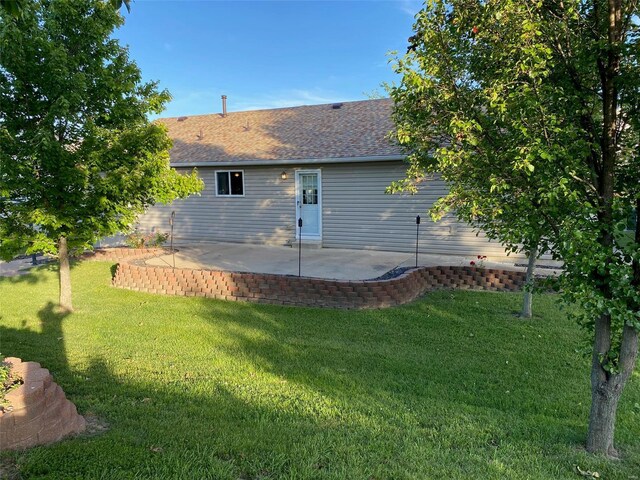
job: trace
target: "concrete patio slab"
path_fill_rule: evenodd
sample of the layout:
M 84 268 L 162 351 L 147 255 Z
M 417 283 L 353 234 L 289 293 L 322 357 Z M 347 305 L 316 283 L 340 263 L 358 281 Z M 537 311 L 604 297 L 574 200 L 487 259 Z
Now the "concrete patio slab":
M 253 245 L 249 244 L 210 243 L 210 244 L 181 247 L 178 252 L 145 260 L 146 265 L 185 268 L 220 270 L 239 272 L 266 273 L 288 275 L 298 275 L 298 247 Z M 301 255 L 301 276 L 342 280 L 365 280 L 379 277 L 398 267 L 415 267 L 415 254 L 366 250 L 353 250 L 326 248 L 305 248 L 303 243 Z M 468 266 L 472 260 L 478 262 L 476 257 L 449 256 L 420 254 L 418 258 L 418 266 Z M 488 268 L 502 268 L 514 270 L 525 270 L 524 268 L 514 266 L 514 262 L 522 263 L 522 259 L 515 259 L 511 262 L 484 261 L 484 266 Z

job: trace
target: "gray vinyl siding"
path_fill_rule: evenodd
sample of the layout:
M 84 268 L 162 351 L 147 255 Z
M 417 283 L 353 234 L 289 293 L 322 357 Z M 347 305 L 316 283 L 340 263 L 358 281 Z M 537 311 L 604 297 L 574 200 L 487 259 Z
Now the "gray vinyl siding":
M 235 242 L 266 244 L 283 244 L 294 235 L 295 209 L 293 200 L 294 196 L 294 177 L 292 169 L 286 181 L 279 178 L 283 168 L 267 167 L 234 167 L 226 170 L 244 170 L 244 196 L 216 197 L 215 182 L 215 172 L 226 169 L 205 167 L 197 170 L 206 186 L 199 196 L 192 196 L 183 200 L 178 200 L 169 206 L 157 205 L 151 208 L 139 221 L 140 229 L 144 231 L 158 230 L 168 233 L 171 212 L 175 211 L 174 237 L 177 243 L 212 241 Z
M 414 252 L 416 235 L 415 216 L 421 214 L 420 237 L 420 253 L 502 256 L 506 253 L 502 246 L 475 233 L 470 227 L 447 217 L 436 224 L 429 219 L 428 210 L 436 200 L 446 193 L 446 186 L 442 181 L 430 180 L 414 195 L 403 194 L 387 195 L 384 190 L 394 180 L 403 178 L 405 166 L 402 161 L 289 166 L 239 166 L 232 169 L 244 171 L 244 197 L 217 197 L 215 190 L 215 172 L 225 168 L 203 167 L 198 171 L 206 186 L 201 195 L 178 201 L 169 206 L 155 206 L 140 219 L 140 228 L 144 231 L 156 230 L 168 232 L 171 211 L 176 211 L 175 238 L 177 243 L 216 241 L 282 245 L 295 240 L 295 169 L 320 169 L 322 186 L 322 246 L 328 248 L 366 249 L 407 252 Z M 280 176 L 284 169 L 289 177 L 283 181 Z
M 446 194 L 447 188 L 444 182 L 437 180 L 426 181 L 416 194 L 385 194 L 385 189 L 392 181 L 404 178 L 405 166 L 402 162 L 378 162 L 358 165 L 340 164 L 323 168 L 323 246 L 333 248 L 360 248 L 406 252 L 414 252 L 416 239 L 416 215 L 421 216 L 419 249 L 421 253 L 503 256 L 505 252 L 503 247 L 497 243 L 488 241 L 482 234 L 478 236 L 470 227 L 450 217 L 434 223 L 427 212 L 436 200 Z

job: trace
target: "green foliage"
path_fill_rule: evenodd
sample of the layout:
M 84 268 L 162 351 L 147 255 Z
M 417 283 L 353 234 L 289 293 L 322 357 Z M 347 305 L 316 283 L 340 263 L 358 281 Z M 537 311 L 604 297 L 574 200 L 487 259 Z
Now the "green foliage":
M 0 411 L 7 407 L 6 395 L 8 392 L 17 387 L 23 383 L 21 379 L 13 375 L 10 370 L 9 364 L 6 363 L 4 356 L 0 354 Z
M 15 18 L 19 17 L 22 11 L 25 7 L 25 3 L 33 0 L 0 0 L 0 9 L 4 10 L 6 14 Z M 128 12 L 132 11 L 131 10 L 131 0 L 108 0 L 112 6 L 116 9 L 120 9 L 124 5 Z
M 18 465 L 16 478 L 149 479 L 388 479 L 577 480 L 575 464 L 608 480 L 629 480 L 638 474 L 640 463 L 640 381 L 630 382 L 621 400 L 617 436 L 626 456 L 615 462 L 586 454 L 579 444 L 589 410 L 588 363 L 579 353 L 579 328 L 557 307 L 555 295 L 541 294 L 534 299 L 535 321 L 513 321 L 522 299 L 520 294 L 484 292 L 434 292 L 407 306 L 378 310 L 350 311 L 275 306 L 148 294 L 111 288 L 109 263 L 83 262 L 71 270 L 76 287 L 76 313 L 64 319 L 46 304 L 56 300 L 57 279 L 54 271 L 42 266 L 24 277 L 0 278 L 2 309 L 0 325 L 3 352 L 42 363 L 92 425 L 106 425 L 101 432 L 26 451 L 5 454 L 5 459 Z
M 0 0 L 0 9 L 4 10 L 7 14 L 17 18 L 20 14 L 20 13 L 24 6 L 24 0 Z
M 157 247 L 162 245 L 169 239 L 169 234 L 161 232 L 153 232 L 146 234 L 144 234 L 136 229 L 125 237 L 125 241 L 126 245 L 132 248 Z
M 0 354 L 0 406 L 4 404 L 6 391 L 9 381 L 10 375 L 9 365 L 4 362 L 4 357 Z
M 180 175 L 168 166 L 171 142 L 163 125 L 148 122 L 147 115 L 161 111 L 170 97 L 167 91 L 159 91 L 155 82 L 143 83 L 140 71 L 125 49 L 111 35 L 114 29 L 122 24 L 123 19 L 110 3 L 97 0 L 52 0 L 25 2 L 19 17 L 15 18 L 0 10 L 0 235 L 0 253 L 7 258 L 21 251 L 56 253 L 58 238 L 67 237 L 71 249 L 90 248 L 98 239 L 127 229 L 146 208 L 157 202 L 166 203 L 199 191 L 203 185 L 195 173 Z
M 110 0 L 111 3 L 115 9 L 119 9 L 124 5 L 128 12 L 132 11 L 131 10 L 131 0 Z
M 596 317 L 610 316 L 613 341 L 601 365 L 614 372 L 619 364 L 624 325 L 640 330 L 640 244 L 624 232 L 630 214 L 640 200 L 640 157 L 637 149 L 640 131 L 638 2 L 621 2 L 622 20 L 615 45 L 609 42 L 607 5 L 602 1 L 524 2 L 509 0 L 431 0 L 417 15 L 408 55 L 396 59 L 395 70 L 403 76 L 400 84 L 389 89 L 396 104 L 397 141 L 409 152 L 409 178 L 393 187 L 402 189 L 429 174 L 439 174 L 451 187 L 450 193 L 436 204 L 432 212 L 436 218 L 450 211 L 505 244 L 511 251 L 527 250 L 541 239 L 541 250 L 547 250 L 566 267 L 559 284 L 566 301 L 580 305 L 578 319 L 593 336 Z

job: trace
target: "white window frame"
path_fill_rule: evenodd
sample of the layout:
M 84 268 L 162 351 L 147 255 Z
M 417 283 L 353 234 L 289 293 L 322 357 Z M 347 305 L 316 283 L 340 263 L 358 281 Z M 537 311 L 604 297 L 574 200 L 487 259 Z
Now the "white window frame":
M 225 198 L 232 197 L 236 198 L 245 196 L 245 174 L 244 170 L 234 169 L 233 170 L 229 169 L 230 170 L 215 170 L 214 174 L 215 176 L 215 191 L 216 197 L 221 197 Z M 231 194 L 231 174 L 237 172 L 241 173 L 242 177 L 242 188 L 243 192 L 242 195 L 236 194 Z M 218 173 L 229 173 L 229 185 L 228 185 L 230 193 L 225 195 L 219 194 L 218 183 Z

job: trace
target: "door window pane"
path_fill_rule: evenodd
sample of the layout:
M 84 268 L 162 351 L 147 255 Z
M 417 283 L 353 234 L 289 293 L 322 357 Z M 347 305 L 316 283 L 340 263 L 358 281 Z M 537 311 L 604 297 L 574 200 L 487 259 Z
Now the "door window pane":
M 302 197 L 303 204 L 308 205 L 313 205 L 318 204 L 318 188 L 317 175 L 313 174 L 314 175 L 301 175 L 302 191 Z

